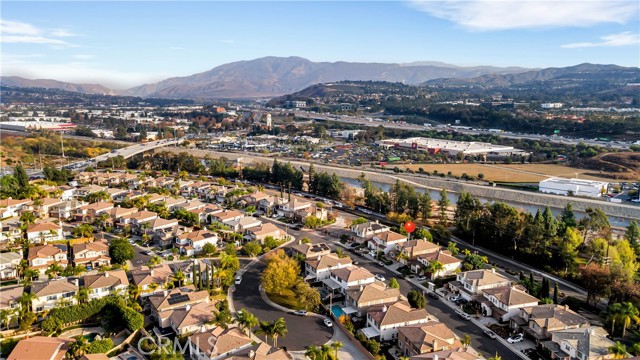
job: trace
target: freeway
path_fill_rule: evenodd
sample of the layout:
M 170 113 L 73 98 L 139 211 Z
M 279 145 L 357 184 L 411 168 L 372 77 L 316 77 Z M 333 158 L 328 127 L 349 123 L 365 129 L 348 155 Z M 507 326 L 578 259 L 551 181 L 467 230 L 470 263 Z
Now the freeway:
M 579 139 L 557 136 L 515 133 L 506 131 L 498 133 L 483 129 L 468 129 L 452 128 L 447 126 L 439 129 L 444 131 L 449 130 L 471 135 L 498 135 L 505 138 L 545 141 L 559 144 L 572 145 L 576 145 L 581 142 L 588 145 L 618 149 L 628 149 L 632 144 L 632 142 L 609 142 L 592 139 Z M 331 121 L 371 127 L 376 127 L 381 126 L 389 128 L 404 130 L 427 130 L 431 129 L 424 126 L 413 124 L 370 120 L 360 117 L 339 117 L 327 115 L 317 114 L 301 111 L 294 111 L 295 117 L 326 121 Z

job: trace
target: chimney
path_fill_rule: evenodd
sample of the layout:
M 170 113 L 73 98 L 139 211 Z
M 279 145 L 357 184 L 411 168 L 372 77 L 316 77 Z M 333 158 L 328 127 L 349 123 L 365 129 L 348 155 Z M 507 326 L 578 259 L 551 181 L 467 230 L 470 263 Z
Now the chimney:
M 150 271 L 150 276 L 154 277 L 152 276 L 154 276 L 154 271 L 152 268 Z
M 388 309 L 386 305 L 383 305 L 382 310 L 383 313 L 386 313 Z
M 495 268 L 492 268 L 491 271 L 493 273 L 495 273 Z
M 248 354 L 249 359 L 253 359 L 255 355 L 255 351 L 254 350 L 250 350 Z
M 104 277 L 107 278 L 109 277 L 109 273 L 107 270 L 104 274 Z
M 165 297 L 168 296 L 169 292 L 168 290 L 164 290 L 164 292 L 163 293 Z
M 187 312 L 190 311 L 191 307 L 190 303 L 189 305 L 188 303 L 185 308 L 185 309 Z
M 79 287 L 79 279 L 75 278 L 77 279 L 74 279 L 74 283 L 76 287 Z
M 361 283 L 360 288 L 360 292 L 362 292 L 364 287 Z
M 438 347 L 438 343 L 437 339 L 434 339 L 432 345 L 432 347 L 433 351 L 437 351 Z M 437 359 L 437 355 L 434 355 L 434 359 Z
M 433 360 L 438 360 L 439 358 L 439 356 L 438 355 L 434 355 L 433 358 Z

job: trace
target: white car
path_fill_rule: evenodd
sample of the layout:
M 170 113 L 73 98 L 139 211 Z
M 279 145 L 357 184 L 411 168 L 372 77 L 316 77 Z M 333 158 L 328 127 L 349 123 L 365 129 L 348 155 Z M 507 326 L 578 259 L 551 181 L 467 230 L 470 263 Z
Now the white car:
M 236 285 L 240 285 L 242 280 L 242 277 L 241 276 L 237 276 L 235 279 L 235 283 Z
M 381 281 L 385 281 L 385 277 L 379 274 L 376 274 L 375 277 L 375 279 Z
M 460 299 L 461 297 L 458 295 L 454 295 L 456 296 L 451 296 L 447 299 L 450 301 L 454 302 Z
M 324 319 L 323 321 L 326 326 L 328 327 L 332 327 L 333 324 L 331 323 L 333 322 L 328 319 Z
M 307 315 L 307 311 L 305 310 L 298 310 L 294 312 L 294 315 L 302 316 L 306 316 Z
M 523 334 L 521 333 L 519 334 L 517 334 L 508 338 L 507 337 L 507 342 L 512 344 L 520 342 L 524 340 Z

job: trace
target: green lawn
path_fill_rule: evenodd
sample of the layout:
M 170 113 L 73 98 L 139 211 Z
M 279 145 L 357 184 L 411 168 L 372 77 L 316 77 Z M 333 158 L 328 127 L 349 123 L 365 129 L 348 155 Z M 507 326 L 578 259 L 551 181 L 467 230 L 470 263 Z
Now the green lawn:
M 298 310 L 305 309 L 298 302 L 295 298 L 293 291 L 289 290 L 286 290 L 281 293 L 283 294 L 271 293 L 267 293 L 268 298 L 272 301 L 282 306 L 286 307 L 290 309 Z

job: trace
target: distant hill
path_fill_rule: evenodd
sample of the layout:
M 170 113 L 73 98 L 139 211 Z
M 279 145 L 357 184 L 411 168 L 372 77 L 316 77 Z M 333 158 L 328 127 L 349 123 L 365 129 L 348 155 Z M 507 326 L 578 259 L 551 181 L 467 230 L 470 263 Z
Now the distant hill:
M 623 67 L 615 65 L 602 65 L 586 63 L 568 67 L 556 68 L 546 68 L 541 70 L 529 71 L 513 74 L 488 74 L 472 78 L 445 78 L 426 81 L 423 85 L 430 86 L 455 87 L 478 87 L 486 89 L 495 88 L 507 88 L 526 85 L 546 86 L 550 88 L 573 88 L 583 86 L 593 86 L 598 91 L 610 90 L 614 88 L 622 88 L 628 83 L 635 83 L 640 82 L 640 68 L 630 67 Z
M 9 86 L 23 88 L 35 88 L 56 89 L 87 94 L 110 95 L 116 95 L 117 92 L 104 86 L 97 84 L 78 84 L 48 79 L 39 79 L 33 80 L 15 76 L 2 76 L 0 79 L 0 84 L 3 86 Z
M 348 62 L 315 62 L 299 57 L 265 57 L 259 59 L 229 63 L 217 67 L 209 71 L 185 77 L 175 77 L 152 84 L 147 84 L 129 89 L 125 94 L 144 97 L 199 98 L 244 98 L 273 97 L 298 91 L 314 84 L 348 80 L 365 80 L 399 82 L 407 84 L 418 84 L 435 78 L 468 78 L 495 72 L 502 73 L 519 72 L 528 70 L 520 68 L 459 67 L 447 64 L 443 66 L 412 64 L 362 63 Z

